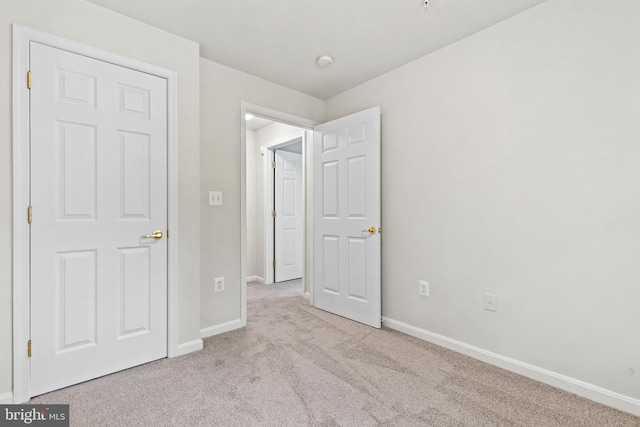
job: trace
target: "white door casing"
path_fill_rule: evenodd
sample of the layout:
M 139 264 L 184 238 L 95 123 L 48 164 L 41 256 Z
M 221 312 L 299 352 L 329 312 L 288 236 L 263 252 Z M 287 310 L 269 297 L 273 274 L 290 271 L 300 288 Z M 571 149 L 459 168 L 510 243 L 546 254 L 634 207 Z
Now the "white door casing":
M 31 337 L 34 349 L 31 365 L 30 396 L 39 394 L 167 356 L 167 239 L 140 238 L 157 230 L 167 233 L 167 85 L 166 79 L 33 42 L 31 46 L 31 71 L 37 78 L 37 86 L 31 90 L 31 205 L 35 214 L 31 229 Z
M 275 154 L 275 209 L 276 215 L 274 219 L 275 225 L 275 282 L 281 282 L 302 277 L 304 252 L 303 241 L 304 220 L 302 206 L 302 169 L 303 163 L 301 154 L 276 149 Z
M 316 307 L 377 328 L 381 327 L 381 267 L 380 202 L 380 108 L 376 107 L 314 127 L 313 193 L 314 201 L 314 249 L 313 283 L 314 303 Z

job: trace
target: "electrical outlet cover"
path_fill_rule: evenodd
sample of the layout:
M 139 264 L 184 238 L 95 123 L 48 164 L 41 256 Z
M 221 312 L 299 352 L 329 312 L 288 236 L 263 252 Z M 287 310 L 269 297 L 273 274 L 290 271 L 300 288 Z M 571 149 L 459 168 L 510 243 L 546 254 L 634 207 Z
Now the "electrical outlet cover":
M 488 311 L 497 312 L 498 310 L 497 302 L 497 298 L 495 294 L 485 293 L 484 300 L 484 309 Z
M 419 283 L 419 295 L 426 296 L 430 296 L 429 282 L 428 281 L 420 280 Z
M 214 292 L 220 292 L 225 290 L 225 284 L 224 277 L 219 277 L 221 278 L 215 278 L 214 281 Z

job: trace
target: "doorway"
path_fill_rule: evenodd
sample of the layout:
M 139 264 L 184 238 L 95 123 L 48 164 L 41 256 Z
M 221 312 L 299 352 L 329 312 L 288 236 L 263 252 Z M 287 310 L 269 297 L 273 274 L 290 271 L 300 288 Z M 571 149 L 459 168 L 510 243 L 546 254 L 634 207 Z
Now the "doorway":
M 241 278 L 241 322 L 244 327 L 247 323 L 247 280 L 260 279 L 248 274 L 247 252 L 249 231 L 255 218 L 247 216 L 256 206 L 247 207 L 251 198 L 246 195 L 257 191 L 246 184 L 252 179 L 251 171 L 257 163 L 265 163 L 265 151 L 255 149 L 255 137 L 247 127 L 247 121 L 256 116 L 300 128 L 309 136 L 304 144 L 305 186 L 305 249 L 303 279 L 305 295 L 312 306 L 379 328 L 381 322 L 380 153 L 380 108 L 376 107 L 326 122 L 320 125 L 298 117 L 242 102 L 241 107 Z M 259 152 L 262 160 L 258 162 L 247 162 L 247 146 L 250 152 Z M 265 279 L 270 273 L 270 268 L 265 268 L 263 282 L 274 283 Z M 370 227 L 363 229 L 365 222 Z
M 246 159 L 245 181 L 246 185 L 246 281 L 270 284 L 304 277 L 305 261 L 304 241 L 305 237 L 305 166 L 306 142 L 310 131 L 306 128 L 290 124 L 269 116 L 249 110 L 245 115 Z

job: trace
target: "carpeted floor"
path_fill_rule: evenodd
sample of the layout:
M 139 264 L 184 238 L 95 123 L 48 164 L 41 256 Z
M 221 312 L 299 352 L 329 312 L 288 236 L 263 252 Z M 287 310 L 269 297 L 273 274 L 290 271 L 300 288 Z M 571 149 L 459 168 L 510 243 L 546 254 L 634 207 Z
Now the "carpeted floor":
M 300 281 L 270 286 L 252 284 L 248 286 L 248 327 L 207 339 L 203 351 L 172 359 L 164 359 L 31 399 L 34 404 L 70 403 L 71 426 L 423 426 L 640 426 L 640 418 L 604 406 L 388 329 L 376 330 L 309 307 L 303 298 Z

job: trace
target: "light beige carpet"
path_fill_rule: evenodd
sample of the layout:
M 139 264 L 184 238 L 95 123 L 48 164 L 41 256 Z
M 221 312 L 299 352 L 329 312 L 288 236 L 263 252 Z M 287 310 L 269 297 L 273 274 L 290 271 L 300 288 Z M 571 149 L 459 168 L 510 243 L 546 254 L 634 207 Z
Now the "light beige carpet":
M 35 398 L 31 403 L 70 403 L 72 426 L 497 426 L 640 426 L 640 418 L 604 406 L 388 329 L 376 330 L 309 307 L 303 298 L 300 283 L 296 281 L 274 286 L 249 284 L 248 327 L 205 340 L 204 351 L 172 359 L 165 359 Z

